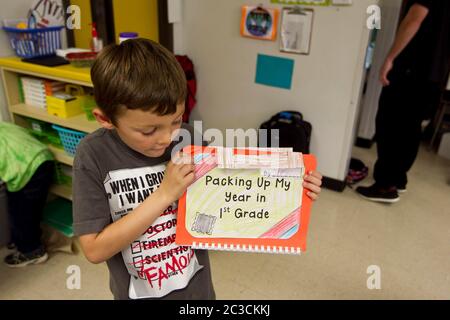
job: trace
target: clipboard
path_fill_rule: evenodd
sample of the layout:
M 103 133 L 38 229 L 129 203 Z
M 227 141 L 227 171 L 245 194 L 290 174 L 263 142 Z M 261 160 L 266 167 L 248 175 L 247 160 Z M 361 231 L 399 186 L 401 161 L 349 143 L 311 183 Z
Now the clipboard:
M 289 199 L 281 199 L 283 209 L 288 208 L 282 215 L 278 216 L 279 220 L 274 220 L 268 225 L 262 224 L 263 229 L 258 230 L 260 220 L 256 219 L 251 220 L 241 220 L 241 216 L 233 216 L 232 210 L 222 213 L 222 209 L 216 210 L 223 200 L 222 192 L 226 192 L 230 187 L 217 188 L 205 187 L 204 183 L 208 180 L 208 176 L 220 177 L 224 169 L 219 168 L 216 161 L 206 162 L 205 158 L 217 156 L 218 150 L 214 147 L 190 146 L 183 149 L 183 153 L 193 156 L 196 162 L 195 181 L 178 202 L 178 218 L 176 236 L 176 244 L 190 246 L 195 249 L 201 249 L 246 252 L 257 252 L 287 254 L 299 254 L 306 250 L 306 241 L 312 201 L 307 195 L 307 191 L 302 186 L 299 194 L 298 201 L 289 209 Z M 316 169 L 316 160 L 313 155 L 301 155 L 301 160 L 304 165 L 305 173 Z M 261 232 L 256 236 L 224 236 L 223 230 L 240 234 L 242 228 L 253 231 L 255 230 Z M 241 155 L 252 154 L 260 151 L 252 149 L 234 149 L 234 152 Z M 255 196 L 258 192 L 253 185 L 248 191 L 241 192 L 240 196 L 251 195 Z M 233 221 L 228 220 L 227 226 L 221 225 L 225 215 Z M 202 228 L 201 235 L 198 229 L 198 218 L 202 219 Z M 204 208 L 207 212 L 195 210 L 197 205 Z M 220 231 L 222 236 L 217 236 L 216 229 Z M 243 171 L 237 170 L 237 175 L 241 175 Z M 202 200 L 195 201 L 199 196 Z M 291 190 L 296 193 L 296 188 Z
M 281 16 L 280 51 L 290 53 L 309 55 L 310 51 L 314 16 L 314 9 L 305 9 L 298 6 L 288 8 L 283 8 Z

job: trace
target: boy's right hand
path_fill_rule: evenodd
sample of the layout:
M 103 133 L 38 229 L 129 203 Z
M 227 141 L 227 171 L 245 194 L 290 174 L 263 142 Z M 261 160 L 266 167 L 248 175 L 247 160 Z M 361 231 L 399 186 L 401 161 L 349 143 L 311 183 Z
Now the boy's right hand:
M 185 157 L 181 156 L 177 156 L 167 164 L 164 178 L 159 188 L 159 190 L 167 199 L 169 203 L 176 201 L 183 195 L 187 188 L 194 180 L 194 171 L 195 167 L 189 159 Z

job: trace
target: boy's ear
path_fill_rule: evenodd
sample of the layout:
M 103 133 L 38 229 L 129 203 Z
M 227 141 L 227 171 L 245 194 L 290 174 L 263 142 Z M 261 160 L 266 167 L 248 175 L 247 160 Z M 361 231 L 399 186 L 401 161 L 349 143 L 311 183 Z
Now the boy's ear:
M 109 129 L 109 130 L 114 129 L 114 126 L 112 122 L 99 108 L 95 108 L 92 112 L 98 123 L 104 128 Z

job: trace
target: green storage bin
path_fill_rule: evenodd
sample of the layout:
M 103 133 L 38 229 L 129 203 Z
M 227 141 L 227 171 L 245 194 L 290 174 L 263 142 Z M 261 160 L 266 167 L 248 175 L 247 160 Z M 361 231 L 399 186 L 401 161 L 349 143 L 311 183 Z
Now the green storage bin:
M 48 203 L 44 209 L 42 221 L 45 224 L 59 231 L 63 234 L 68 237 L 73 237 L 73 227 L 72 206 L 72 202 L 61 198 L 55 200 Z
M 86 114 L 88 121 L 95 121 L 95 118 L 93 114 L 92 115 L 92 110 L 96 107 L 96 103 L 93 95 L 87 94 L 89 95 L 84 96 L 84 99 L 82 103 L 82 107 Z
M 58 148 L 63 148 L 61 140 L 57 131 L 52 128 L 52 124 L 42 121 L 35 119 L 30 118 L 26 118 L 26 119 L 30 126 L 29 132 L 36 138 L 43 143 L 52 145 Z
M 54 182 L 59 185 L 66 185 L 71 186 L 72 184 L 72 177 L 64 172 L 64 165 L 58 162 L 55 162 L 54 170 L 55 170 L 54 178 Z

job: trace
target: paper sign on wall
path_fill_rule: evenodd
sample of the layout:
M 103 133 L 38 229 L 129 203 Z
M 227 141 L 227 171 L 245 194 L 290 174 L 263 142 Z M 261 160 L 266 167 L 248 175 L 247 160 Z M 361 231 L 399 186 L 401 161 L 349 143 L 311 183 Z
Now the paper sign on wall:
M 259 84 L 281 88 L 286 89 L 291 89 L 292 83 L 292 79 L 294 67 L 294 60 L 292 59 L 278 57 L 260 54 L 258 54 L 257 61 L 255 82 Z
M 248 37 L 263 40 L 275 40 L 276 38 L 278 25 L 279 13 L 279 9 L 264 8 L 260 6 L 242 6 L 241 27 L 241 36 Z
M 303 54 L 309 54 L 312 31 L 314 11 L 311 9 L 305 9 L 297 7 L 292 8 L 283 8 L 282 13 L 281 33 L 280 42 L 280 50 L 284 52 Z

